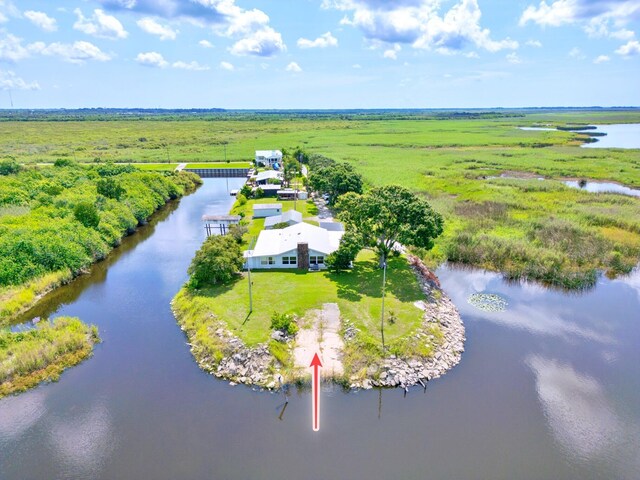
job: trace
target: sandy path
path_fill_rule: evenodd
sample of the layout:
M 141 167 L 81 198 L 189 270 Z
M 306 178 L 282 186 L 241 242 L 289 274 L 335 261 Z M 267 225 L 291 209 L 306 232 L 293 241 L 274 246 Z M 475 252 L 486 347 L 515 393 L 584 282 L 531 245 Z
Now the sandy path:
M 295 366 L 308 369 L 314 354 L 318 353 L 323 365 L 321 371 L 323 376 L 341 376 L 344 370 L 341 360 L 344 344 L 340 335 L 340 313 L 338 305 L 333 303 L 323 304 L 323 309 L 309 312 L 313 319 L 312 327 L 308 329 L 300 329 L 296 339 L 296 346 L 294 350 Z

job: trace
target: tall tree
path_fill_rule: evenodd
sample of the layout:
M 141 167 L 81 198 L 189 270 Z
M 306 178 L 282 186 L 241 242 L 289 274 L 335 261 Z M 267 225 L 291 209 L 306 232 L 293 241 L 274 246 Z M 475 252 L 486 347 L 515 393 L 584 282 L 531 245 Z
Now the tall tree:
M 388 256 L 397 244 L 431 249 L 435 238 L 443 232 L 443 220 L 440 214 L 434 211 L 427 202 L 402 186 L 390 185 L 372 189 L 365 194 L 347 193 L 339 198 L 336 205 L 340 219 L 346 223 L 348 228 L 354 229 L 363 241 L 363 246 L 373 248 L 377 253 L 380 260 L 380 267 L 384 265 Z
M 339 196 L 349 192 L 362 193 L 363 185 L 363 181 L 361 175 L 357 173 L 350 164 L 342 163 L 333 163 L 312 171 L 309 180 L 311 187 L 316 191 L 329 194 L 331 204 L 335 203 Z

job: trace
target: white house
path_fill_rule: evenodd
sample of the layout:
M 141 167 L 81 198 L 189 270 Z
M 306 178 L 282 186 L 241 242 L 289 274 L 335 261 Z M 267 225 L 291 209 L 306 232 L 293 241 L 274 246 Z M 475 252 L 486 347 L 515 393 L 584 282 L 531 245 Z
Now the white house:
M 255 176 L 255 183 L 258 185 L 265 185 L 269 183 L 269 180 L 277 180 L 279 184 L 282 183 L 282 174 L 276 171 L 272 170 L 260 172 Z
M 303 222 L 302 221 L 302 214 L 299 212 L 294 210 L 290 210 L 280 215 L 275 216 L 271 216 L 265 219 L 264 225 L 265 229 L 272 229 L 276 225 L 285 223 L 289 226 Z
M 245 266 L 254 269 L 292 269 L 325 268 L 325 260 L 328 255 L 338 249 L 343 232 L 326 230 L 306 223 L 299 223 L 283 229 L 261 231 L 254 249 L 243 252 L 246 260 Z
M 272 216 L 277 216 L 282 214 L 282 203 L 271 203 L 267 204 L 253 204 L 253 218 L 264 218 Z
M 255 152 L 255 160 L 257 165 L 260 165 L 272 167 L 274 163 L 279 163 L 277 164 L 282 165 L 282 161 L 283 155 L 281 151 L 277 150 L 259 150 Z

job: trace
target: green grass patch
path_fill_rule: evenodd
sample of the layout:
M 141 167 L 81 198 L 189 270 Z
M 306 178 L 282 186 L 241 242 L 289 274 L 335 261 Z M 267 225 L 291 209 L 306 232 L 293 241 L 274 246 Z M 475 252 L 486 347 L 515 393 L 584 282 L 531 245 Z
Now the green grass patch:
M 271 317 L 274 312 L 291 313 L 302 319 L 308 310 L 321 309 L 323 303 L 338 303 L 343 319 L 352 323 L 370 336 L 373 341 L 381 344 L 380 330 L 382 273 L 372 252 L 364 250 L 357 258 L 353 270 L 337 274 L 326 272 L 310 272 L 298 270 L 274 271 L 253 271 L 251 275 L 253 284 L 253 312 L 250 316 L 247 273 L 231 285 L 193 291 L 183 288 L 174 300 L 174 307 L 182 324 L 184 318 L 188 317 L 188 327 L 196 331 L 205 327 L 213 319 L 223 320 L 230 330 L 250 346 L 268 341 L 271 333 Z M 397 318 L 394 324 L 385 323 L 385 340 L 391 342 L 406 335 L 421 325 L 422 313 L 413 303 L 425 298 L 418 283 L 405 258 L 394 258 L 389 261 L 387 273 L 387 291 L 385 306 L 387 312 L 393 311 Z

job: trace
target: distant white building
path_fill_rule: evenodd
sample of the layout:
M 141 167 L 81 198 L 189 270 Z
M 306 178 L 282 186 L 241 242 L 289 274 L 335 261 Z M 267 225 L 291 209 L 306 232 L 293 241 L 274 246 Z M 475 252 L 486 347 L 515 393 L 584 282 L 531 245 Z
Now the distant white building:
M 273 216 L 278 216 L 282 214 L 282 203 L 274 203 L 270 204 L 253 204 L 253 218 L 265 218 Z
M 256 164 L 264 166 L 273 167 L 274 163 L 278 163 L 281 167 L 282 163 L 283 153 L 279 150 L 260 150 L 255 152 L 255 158 Z
M 326 257 L 339 248 L 340 241 L 344 233 L 340 231 L 329 231 L 319 227 L 305 223 L 299 223 L 282 229 L 261 231 L 254 249 L 244 252 L 246 265 L 253 269 L 279 269 L 296 268 L 307 269 L 311 268 L 324 269 Z

